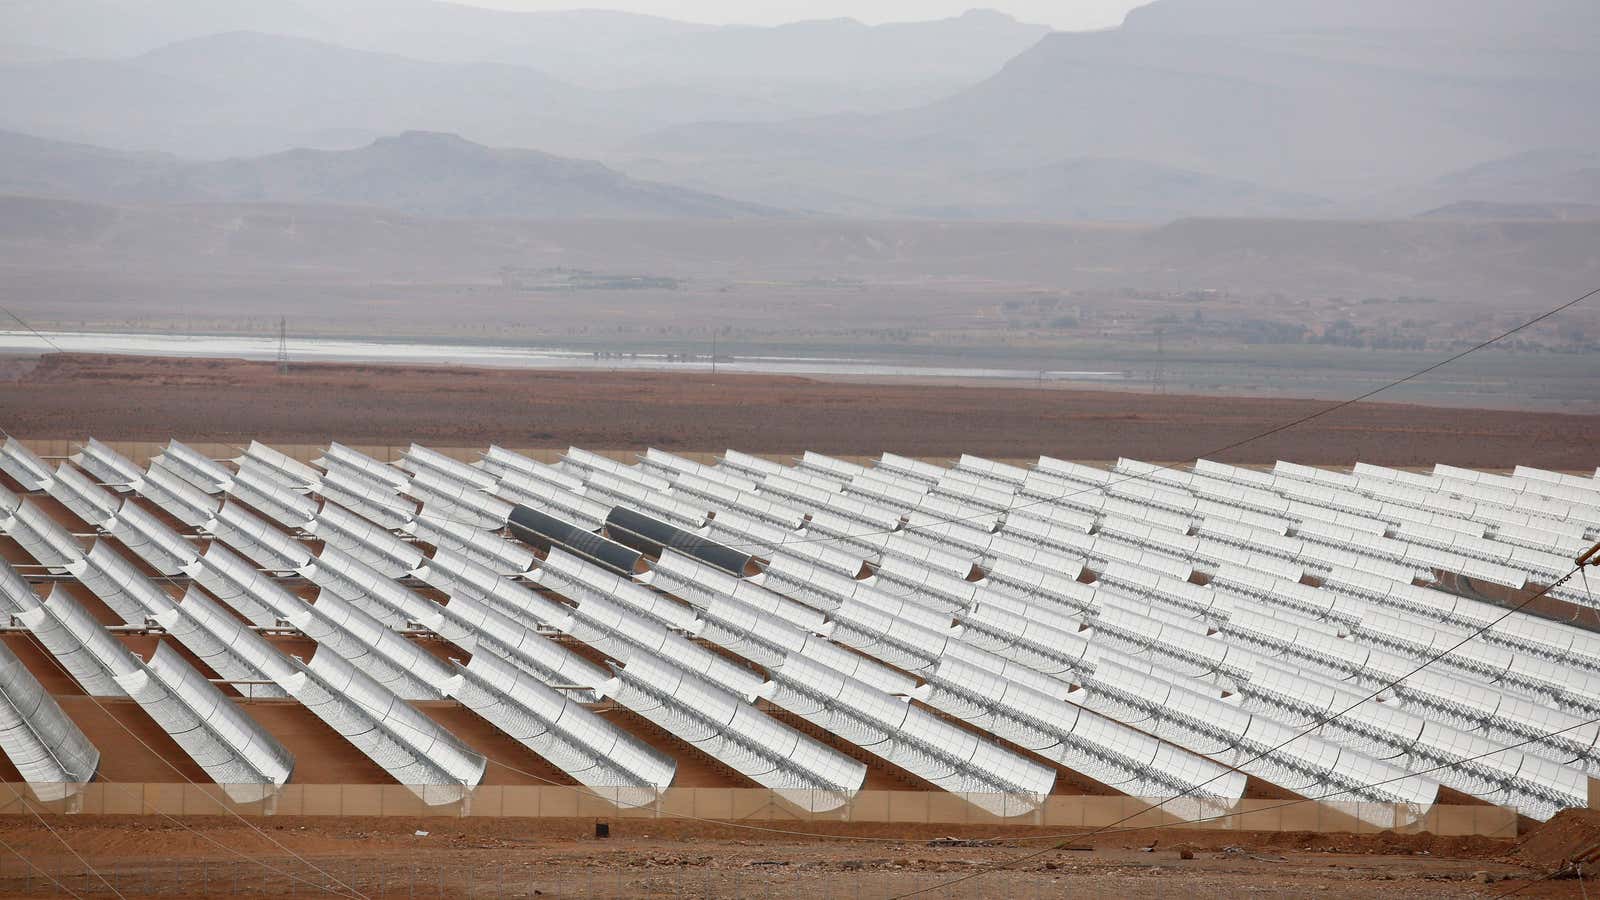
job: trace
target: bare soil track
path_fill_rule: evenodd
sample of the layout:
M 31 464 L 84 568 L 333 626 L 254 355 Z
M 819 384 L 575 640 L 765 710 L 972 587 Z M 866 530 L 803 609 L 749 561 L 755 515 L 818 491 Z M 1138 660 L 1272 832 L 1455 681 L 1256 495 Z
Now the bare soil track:
M 36 438 L 167 439 L 235 441 L 430 443 L 458 446 L 645 448 L 709 451 L 732 447 L 751 452 L 785 453 L 809 449 L 841 455 L 874 455 L 886 451 L 925 457 L 952 457 L 964 452 L 1007 459 L 1042 455 L 1103 461 L 1125 456 L 1161 462 L 1207 455 L 1226 461 L 1256 463 L 1287 459 L 1307 464 L 1339 465 L 1361 460 L 1397 466 L 1449 464 L 1498 468 L 1519 464 L 1590 471 L 1600 442 L 1600 416 L 1439 408 L 1371 403 L 1352 406 L 1223 453 L 1214 451 L 1327 408 L 1327 401 L 1214 398 L 996 386 L 846 383 L 777 376 L 570 372 L 325 364 L 303 365 L 281 376 L 270 363 L 220 359 L 171 359 L 57 354 L 0 373 L 0 424 L 10 432 Z
M 855 841 L 766 834 L 699 822 L 611 821 L 612 839 L 596 840 L 593 820 L 369 819 L 291 818 L 256 820 L 260 833 L 238 820 L 86 817 L 53 820 L 54 836 L 34 820 L 9 817 L 0 826 L 0 838 L 39 867 L 29 870 L 13 855 L 0 864 L 0 894 L 50 896 L 45 873 L 89 895 L 110 893 L 83 864 L 66 853 L 63 841 L 128 897 L 174 897 L 322 895 L 338 881 L 369 897 L 654 897 L 889 898 L 919 889 L 946 898 L 1109 896 L 1146 898 L 1263 895 L 1301 897 L 1492 897 L 1540 878 L 1551 871 L 1509 842 L 1424 835 L 1324 835 L 1168 831 L 1099 835 L 1000 846 L 984 839 L 1021 837 L 1028 831 L 907 825 L 855 826 L 847 834 L 890 841 Z M 1548 878 L 1526 888 L 1518 896 L 1579 897 L 1577 880 Z M 977 841 L 978 846 L 940 846 L 947 835 Z M 945 887 L 938 886 L 978 872 L 982 875 Z

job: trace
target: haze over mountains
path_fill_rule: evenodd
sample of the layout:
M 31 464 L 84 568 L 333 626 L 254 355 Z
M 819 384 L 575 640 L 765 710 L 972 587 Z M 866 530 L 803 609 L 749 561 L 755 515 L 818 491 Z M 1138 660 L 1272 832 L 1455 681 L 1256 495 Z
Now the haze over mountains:
M 191 163 L 167 155 L 126 153 L 0 132 L 0 193 L 41 194 L 82 200 L 133 203 L 274 203 L 379 207 L 428 216 L 549 219 L 606 218 L 716 219 L 781 216 L 781 212 L 683 188 L 634 180 L 598 163 L 553 156 L 535 151 L 487 148 L 453 135 L 412 131 L 353 150 L 294 150 L 262 157 Z
M 126 202 L 221 200 L 356 203 L 430 214 L 588 217 L 791 213 L 876 218 L 1159 221 L 1190 216 L 1401 217 L 1442 210 L 1463 218 L 1593 218 L 1600 194 L 1600 123 L 1590 113 L 1600 82 L 1591 65 L 1600 12 L 1593 0 L 1347 0 L 1159 0 L 1131 14 L 1122 29 L 1062 34 L 983 11 L 941 22 L 870 27 L 844 20 L 770 28 L 721 28 L 611 12 L 508 13 L 420 0 L 143 0 L 0 0 L 0 127 L 32 136 L 201 160 L 238 159 L 208 165 L 6 142 L 5 191 Z M 487 147 L 527 149 L 508 175 L 510 154 Z M 345 154 L 283 153 L 294 148 L 353 151 Z M 599 160 L 611 171 L 556 156 Z M 385 155 L 405 148 L 405 167 Z

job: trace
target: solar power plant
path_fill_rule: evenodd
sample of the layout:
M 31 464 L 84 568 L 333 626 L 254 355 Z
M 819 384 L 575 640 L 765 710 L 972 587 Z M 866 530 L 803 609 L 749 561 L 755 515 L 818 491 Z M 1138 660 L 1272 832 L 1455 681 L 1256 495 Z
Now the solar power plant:
M 519 745 L 551 782 L 595 788 L 619 803 L 643 803 L 672 785 L 763 787 L 811 814 L 840 808 L 866 788 L 946 792 L 994 817 L 1024 816 L 1053 794 L 1103 790 L 1173 803 L 1175 815 L 1210 816 L 1252 795 L 1362 800 L 1375 827 L 1405 826 L 1448 797 L 1473 797 L 1539 820 L 1587 803 L 1600 755 L 1600 634 L 1583 626 L 1600 604 L 1581 580 L 1560 585 L 1523 610 L 1507 611 L 1561 579 L 1600 534 L 1600 478 L 1521 468 L 1498 475 L 1444 466 L 1422 473 L 1361 464 L 1342 472 L 1282 462 L 1267 470 L 1207 462 L 1168 468 L 1125 459 L 1104 467 L 1047 458 L 1025 466 L 982 459 L 845 461 L 813 453 L 783 461 L 730 451 L 709 463 L 655 450 L 627 459 L 572 448 L 551 464 L 496 446 L 467 459 L 414 445 L 390 461 L 335 443 L 305 462 L 256 442 L 235 459 L 217 460 L 174 440 L 143 465 L 91 438 L 68 458 L 43 459 L 14 439 L 0 448 L 0 529 L 5 535 L 0 591 L 8 637 L 0 646 L 0 749 L 41 801 L 64 799 L 103 773 L 107 752 L 82 727 L 83 695 L 116 703 L 237 802 L 264 802 L 332 757 L 347 761 L 351 779 L 408 786 L 425 804 L 454 804 L 500 776 L 495 748 Z

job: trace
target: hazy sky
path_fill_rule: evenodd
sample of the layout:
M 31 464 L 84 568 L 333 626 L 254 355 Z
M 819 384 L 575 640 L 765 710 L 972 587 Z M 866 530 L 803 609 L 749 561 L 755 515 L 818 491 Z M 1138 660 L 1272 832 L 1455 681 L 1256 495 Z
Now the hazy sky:
M 973 7 L 998 9 L 1026 21 L 1047 24 L 1066 31 L 1107 27 L 1119 24 L 1126 12 L 1148 0 L 953 0 L 590 0 L 581 3 L 570 0 L 463 0 L 474 5 L 523 10 L 556 10 L 576 8 L 605 8 L 657 15 L 680 20 L 711 23 L 776 24 L 808 19 L 852 17 L 869 23 L 922 20 L 951 17 Z

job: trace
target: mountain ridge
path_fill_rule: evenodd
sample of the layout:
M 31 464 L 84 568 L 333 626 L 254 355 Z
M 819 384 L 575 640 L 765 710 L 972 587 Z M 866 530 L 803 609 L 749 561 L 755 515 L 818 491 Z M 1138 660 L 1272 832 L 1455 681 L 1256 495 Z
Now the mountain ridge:
M 449 134 L 411 130 L 353 150 L 296 149 L 266 156 L 209 162 L 185 162 L 169 155 L 124 153 L 0 131 L 0 192 L 17 195 L 51 196 L 80 201 L 160 203 L 237 202 L 364 206 L 440 217 L 567 219 L 606 218 L 762 218 L 788 215 L 782 211 L 675 186 L 634 179 L 597 162 L 567 158 L 532 150 L 492 148 Z

